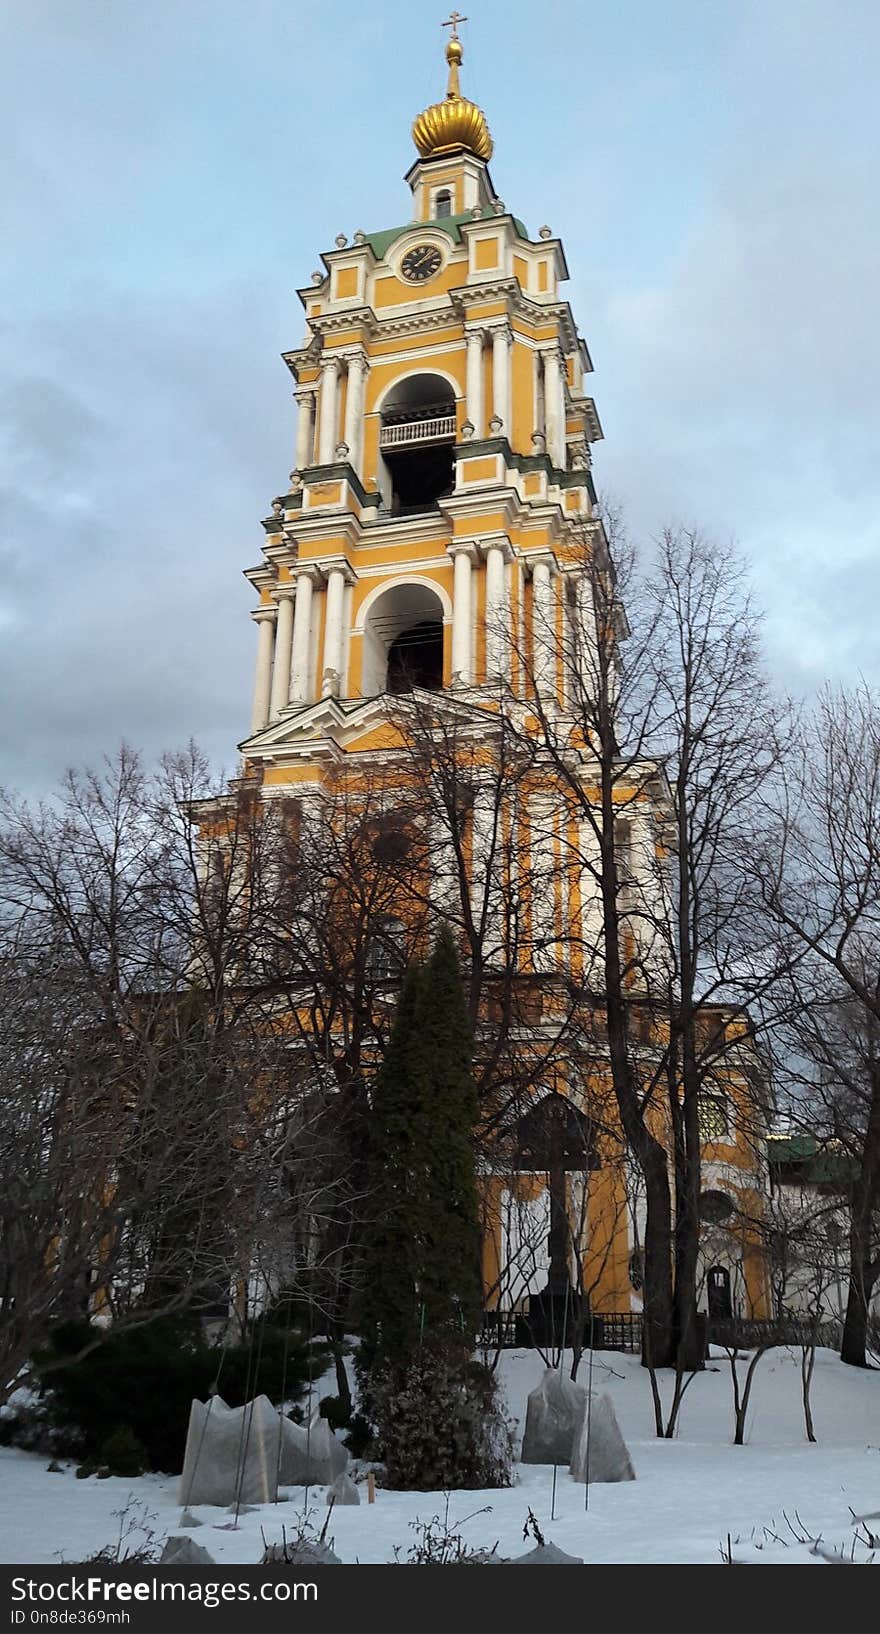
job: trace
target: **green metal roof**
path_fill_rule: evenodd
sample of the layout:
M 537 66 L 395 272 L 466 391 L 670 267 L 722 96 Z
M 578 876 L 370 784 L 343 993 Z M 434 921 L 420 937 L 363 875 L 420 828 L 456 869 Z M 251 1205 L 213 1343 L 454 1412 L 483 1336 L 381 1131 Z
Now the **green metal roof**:
M 461 225 L 478 219 L 495 220 L 495 212 L 487 206 L 482 217 L 475 218 L 470 211 L 455 215 L 434 219 L 429 222 L 412 221 L 394 228 L 365 234 L 366 240 L 370 245 L 377 260 L 382 260 L 393 242 L 403 234 L 419 227 L 431 227 L 446 232 L 456 243 L 461 241 Z M 528 241 L 528 233 L 523 223 L 517 218 L 512 218 L 518 236 Z
M 824 1146 L 814 1137 L 806 1135 L 780 1136 L 770 1135 L 767 1142 L 767 1153 L 770 1164 L 799 1164 L 804 1166 L 804 1177 L 815 1184 L 845 1185 L 852 1177 L 854 1168 L 853 1159 L 837 1146 Z

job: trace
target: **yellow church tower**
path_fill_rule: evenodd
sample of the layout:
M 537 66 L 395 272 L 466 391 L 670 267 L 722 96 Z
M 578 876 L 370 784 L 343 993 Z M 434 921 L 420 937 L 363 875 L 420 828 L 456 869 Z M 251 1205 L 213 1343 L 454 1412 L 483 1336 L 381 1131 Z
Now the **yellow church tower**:
M 608 563 L 606 535 L 595 510 L 590 447 L 603 436 L 586 380 L 593 366 L 561 288 L 569 274 L 561 242 L 546 225 L 534 237 L 498 196 L 489 169 L 493 144 L 484 112 L 462 94 L 457 11 L 448 25 L 446 96 L 419 114 L 411 128 L 417 156 L 406 176 L 412 194 L 411 218 L 403 226 L 340 237 L 300 293 L 307 337 L 284 359 L 297 385 L 296 466 L 264 523 L 263 561 L 246 572 L 259 598 L 253 617 L 259 632 L 250 734 L 241 745 L 244 787 L 269 810 L 314 796 L 319 805 L 326 778 L 368 781 L 378 751 L 394 751 L 404 700 L 413 691 L 435 695 L 445 714 L 466 714 L 470 737 L 488 743 L 504 709 L 536 726 L 557 721 L 562 735 L 576 728 L 575 700 L 590 690 L 597 645 L 592 563 Z M 551 1110 L 539 1140 L 527 1111 L 521 1125 L 528 1148 L 559 1138 L 554 1178 L 537 1175 L 545 1161 L 526 1164 L 528 1183 L 486 1174 L 486 1195 L 496 1198 L 483 1249 L 487 1304 L 513 1313 L 540 1290 L 548 1265 L 559 1270 L 565 1245 L 560 1223 L 575 1210 L 580 1187 L 593 1309 L 609 1319 L 639 1312 L 639 1224 L 630 1205 L 626 1168 L 583 1156 L 588 1074 L 573 1067 L 555 1073 L 551 1095 L 535 1100 Z M 549 813 L 544 790 L 539 824 L 531 804 L 515 843 L 531 856 L 522 919 L 529 925 L 513 959 L 517 974 L 548 995 L 545 1016 L 552 1013 L 554 982 L 563 993 L 568 979 L 592 1000 L 584 947 L 601 943 L 601 905 L 581 887 L 579 856 L 593 843 L 582 825 L 567 845 L 564 802 Z M 635 789 L 625 823 L 628 868 L 649 894 L 656 881 L 662 776 L 648 771 Z M 707 1181 L 749 1198 L 758 1182 L 745 1129 L 707 1136 Z M 534 1211 L 541 1243 L 534 1269 L 499 1292 L 499 1267 L 517 1258 L 502 1210 L 512 1201 Z M 764 1266 L 753 1243 L 737 1250 L 749 1291 L 749 1312 L 762 1310 Z M 539 1048 L 542 998 L 522 1017 Z M 471 868 L 477 847 L 479 796 L 474 797 Z M 563 1099 L 572 1128 L 557 1121 Z
M 326 732 L 352 740 L 376 714 L 377 701 L 410 685 L 468 691 L 503 681 L 517 689 L 515 647 L 505 633 L 530 626 L 554 627 L 575 616 L 584 574 L 567 561 L 567 541 L 576 523 L 582 563 L 585 531 L 596 530 L 589 448 L 603 433 L 584 382 L 592 363 L 559 287 L 568 276 L 562 244 L 545 225 L 534 240 L 497 194 L 488 168 L 493 144 L 484 112 L 460 93 L 461 48 L 454 11 L 446 52 L 448 83 L 445 98 L 418 115 L 411 130 L 418 156 L 407 175 L 413 203 L 410 222 L 381 232 L 340 235 L 301 294 L 308 331 L 303 346 L 285 354 L 299 410 L 294 471 L 265 526 L 264 562 L 246 574 L 258 594 L 258 650 L 250 735 L 241 746 L 248 774 L 269 789 L 295 780 L 306 749 Z M 550 694 L 562 688 L 562 678 L 548 644 L 542 683 Z

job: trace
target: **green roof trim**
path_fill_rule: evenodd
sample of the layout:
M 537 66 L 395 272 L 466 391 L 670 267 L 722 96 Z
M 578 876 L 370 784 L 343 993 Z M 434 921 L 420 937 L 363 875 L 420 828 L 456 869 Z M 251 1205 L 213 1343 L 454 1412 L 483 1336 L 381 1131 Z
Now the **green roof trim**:
M 421 227 L 438 229 L 448 234 L 456 243 L 461 242 L 461 226 L 479 220 L 504 219 L 495 215 L 494 211 L 487 209 L 481 217 L 474 217 L 470 211 L 459 214 L 431 220 L 427 222 L 411 221 L 401 226 L 365 234 L 366 241 L 370 246 L 377 260 L 382 260 L 395 240 L 405 233 Z M 514 226 L 519 237 L 528 241 L 529 235 L 524 225 L 518 218 L 512 217 Z
M 502 454 L 507 465 L 521 472 L 534 471 L 545 471 L 556 486 L 564 488 L 586 486 L 591 488 L 590 473 L 585 469 L 565 470 L 554 467 L 548 454 L 523 455 L 513 451 L 506 436 L 466 441 L 459 441 L 453 445 L 453 457 L 456 462 L 474 457 Z

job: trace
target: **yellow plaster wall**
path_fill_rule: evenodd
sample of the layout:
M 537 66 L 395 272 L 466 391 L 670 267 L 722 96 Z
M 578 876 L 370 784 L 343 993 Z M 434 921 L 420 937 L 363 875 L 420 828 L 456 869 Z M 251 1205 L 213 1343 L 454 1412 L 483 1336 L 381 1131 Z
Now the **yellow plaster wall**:
M 354 267 L 337 268 L 336 277 L 336 299 L 343 299 L 352 297 L 357 294 L 358 282 L 358 269 Z
M 498 462 L 495 456 L 488 456 L 481 458 L 462 461 L 462 482 L 491 481 L 497 479 L 498 473 Z
M 409 283 L 390 273 L 376 274 L 373 287 L 373 304 L 376 309 L 383 309 L 395 305 L 409 304 L 445 293 L 461 284 L 465 270 L 461 257 L 454 257 L 435 277 L 423 283 Z
M 497 237 L 477 240 L 473 247 L 474 265 L 477 270 L 484 270 L 497 269 L 499 262 L 499 242 Z

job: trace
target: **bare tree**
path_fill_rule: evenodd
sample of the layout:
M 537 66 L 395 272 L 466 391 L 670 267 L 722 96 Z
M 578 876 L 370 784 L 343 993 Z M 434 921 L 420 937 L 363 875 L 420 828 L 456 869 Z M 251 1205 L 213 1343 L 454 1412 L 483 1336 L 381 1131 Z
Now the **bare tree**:
M 774 702 L 761 669 L 756 620 L 737 559 L 691 530 L 668 531 L 659 543 L 649 574 L 643 574 L 613 517 L 611 550 L 600 522 L 589 523 L 562 560 L 571 585 L 563 627 L 536 624 L 517 646 L 516 659 L 530 680 L 544 764 L 549 764 L 578 820 L 568 831 L 585 892 L 593 892 L 598 912 L 581 918 L 582 999 L 602 1016 L 606 1058 L 624 1134 L 641 1174 L 644 1190 L 644 1359 L 649 1366 L 699 1366 L 704 1340 L 696 1315 L 702 1097 L 730 1086 L 739 1104 L 740 1122 L 755 1103 L 758 1072 L 747 1006 L 771 985 L 765 947 L 755 915 L 755 894 L 745 888 L 740 853 L 753 831 L 753 798 L 777 766 L 784 711 Z
M 761 661 L 758 618 L 749 593 L 743 564 L 731 549 L 718 546 L 694 529 L 677 529 L 662 534 L 646 590 L 653 636 L 649 660 L 657 706 L 653 745 L 666 770 L 671 808 L 669 890 L 654 893 L 654 902 L 666 919 L 662 928 L 668 982 L 662 1002 L 667 1014 L 666 1062 L 675 1183 L 674 1320 L 678 1361 L 689 1367 L 700 1361 L 703 1340 L 696 1317 L 700 1214 L 702 1107 L 709 1097 L 725 1097 L 735 1104 L 740 1128 L 750 1122 L 749 1136 L 757 1143 L 763 1133 L 768 1093 L 756 1082 L 760 1060 L 752 1045 L 750 1006 L 767 1003 L 778 972 L 767 956 L 768 939 L 743 855 L 752 855 L 761 832 L 759 798 L 779 770 L 789 738 L 788 707 L 773 694 Z
M 36 809 L 4 796 L 0 834 L 0 979 L 4 987 L 2 1123 L 5 1177 L 0 1215 L 0 1342 L 3 1391 L 15 1387 L 55 1323 L 82 1316 L 131 1325 L 174 1311 L 225 1313 L 232 1288 L 248 1285 L 248 1251 L 259 1229 L 283 1231 L 292 1209 L 284 1175 L 297 1163 L 290 1139 L 292 1105 L 302 1097 L 285 1075 L 285 1048 L 241 993 L 251 944 L 262 937 L 252 884 L 261 839 L 250 798 L 233 798 L 210 833 L 200 835 L 189 796 L 207 781 L 205 764 L 193 750 L 148 773 L 128 748 L 98 771 L 68 775 L 56 799 Z M 101 1341 L 100 1323 L 87 1344 Z
M 807 727 L 787 779 L 783 799 L 767 815 L 767 843 L 759 854 L 756 872 L 763 898 L 795 969 L 793 1019 L 786 1036 L 798 1059 L 811 1115 L 824 1119 L 851 1160 L 848 1297 L 840 1356 L 851 1365 L 865 1366 L 871 1296 L 880 1274 L 877 1219 L 880 1208 L 880 700 L 864 684 L 852 693 L 825 691 Z

